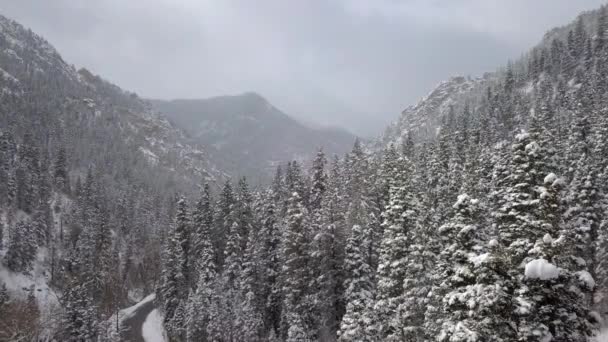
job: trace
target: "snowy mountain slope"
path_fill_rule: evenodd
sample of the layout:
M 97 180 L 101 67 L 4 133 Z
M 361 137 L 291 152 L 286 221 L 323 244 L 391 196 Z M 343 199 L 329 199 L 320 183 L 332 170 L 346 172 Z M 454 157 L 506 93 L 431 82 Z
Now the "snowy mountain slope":
M 254 178 L 271 176 L 277 163 L 287 160 L 311 160 L 315 151 L 315 147 L 323 147 L 328 154 L 343 154 L 352 147 L 355 137 L 348 132 L 334 129 L 318 129 L 307 127 L 279 110 L 258 94 L 246 93 L 241 95 L 217 97 L 197 100 L 176 100 L 168 101 L 152 100 L 153 105 L 189 134 L 196 142 L 208 147 L 209 152 L 223 168 Z
M 581 31 L 596 32 L 600 10 L 582 12 L 575 20 L 563 26 L 554 28 L 546 32 L 541 41 L 524 54 L 520 59 L 513 61 L 495 71 L 486 73 L 480 77 L 466 77 L 460 76 L 452 77 L 436 86 L 430 93 L 415 104 L 404 109 L 396 121 L 389 125 L 382 136 L 376 142 L 376 148 L 380 148 L 390 143 L 401 144 L 410 133 L 417 140 L 422 141 L 434 138 L 437 134 L 443 119 L 449 113 L 451 106 L 456 113 L 461 112 L 466 104 L 470 106 L 472 111 L 479 109 L 481 100 L 486 94 L 488 88 L 499 91 L 504 84 L 506 71 L 509 67 L 513 70 L 516 83 L 520 83 L 519 92 L 526 98 L 533 98 L 533 91 L 538 91 L 538 71 L 535 80 L 528 79 L 528 70 L 534 68 L 543 68 L 554 55 L 558 55 L 561 50 L 573 48 L 564 46 L 563 42 L 577 39 L 567 36 L 573 32 Z M 578 86 L 572 82 L 575 60 L 561 60 L 560 64 L 569 78 L 563 81 L 572 88 Z M 578 48 L 583 55 L 585 47 L 582 42 Z M 591 43 L 598 38 L 591 36 Z
M 399 118 L 387 128 L 381 139 L 383 145 L 393 142 L 399 144 L 406 139 L 407 135 L 411 134 L 419 139 L 425 140 L 430 138 L 434 138 L 443 118 L 452 107 L 459 108 L 464 104 L 466 98 L 474 95 L 475 90 L 480 90 L 487 81 L 493 77 L 493 74 L 488 74 L 481 78 L 453 77 L 441 83 L 415 105 L 409 107 L 403 110 Z
M 0 86 L 5 102 L 17 102 L 27 117 L 42 111 L 47 124 L 69 130 L 76 123 L 86 125 L 91 131 L 81 133 L 82 142 L 94 140 L 101 145 L 94 154 L 89 151 L 78 151 L 83 168 L 93 163 L 97 164 L 132 156 L 142 168 L 154 168 L 165 176 L 159 178 L 171 178 L 180 183 L 198 182 L 202 179 L 212 182 L 222 178 L 223 174 L 210 160 L 204 148 L 188 141 L 181 131 L 134 94 L 127 92 L 84 69 L 77 71 L 65 62 L 56 50 L 45 40 L 10 19 L 0 16 Z M 117 141 L 111 139 L 120 139 L 120 147 Z

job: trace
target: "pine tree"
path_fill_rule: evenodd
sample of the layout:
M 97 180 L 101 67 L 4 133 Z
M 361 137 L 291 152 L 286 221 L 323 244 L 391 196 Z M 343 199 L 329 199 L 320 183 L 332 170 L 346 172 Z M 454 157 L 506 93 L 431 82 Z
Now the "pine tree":
M 320 209 L 322 200 L 327 187 L 327 176 L 325 172 L 325 166 L 327 162 L 324 152 L 320 148 L 313 162 L 311 173 L 311 183 L 312 185 L 310 197 L 310 206 L 311 210 L 316 210 Z
M 529 251 L 530 256 L 537 258 L 527 262 L 525 269 L 525 277 L 519 281 L 518 286 L 514 294 L 516 305 L 515 310 L 518 321 L 518 335 L 521 340 L 528 341 L 540 341 L 548 339 L 553 339 L 567 341 L 586 341 L 589 334 L 589 324 L 587 320 L 588 308 L 584 292 L 589 290 L 579 284 L 580 266 L 572 262 L 575 250 L 569 229 L 562 229 L 562 225 L 559 194 L 562 183 L 553 173 L 544 178 L 543 185 L 540 189 L 540 209 L 539 222 L 546 234 L 535 242 L 534 248 Z M 554 240 L 553 236 L 560 236 Z
M 89 341 L 95 341 L 98 336 L 98 322 L 96 318 L 95 306 L 91 299 L 87 293 L 87 285 L 79 280 L 74 280 L 67 289 L 62 301 L 64 308 L 64 315 L 62 321 L 63 334 L 62 339 L 64 341 L 76 342 Z
M 337 293 L 339 286 L 339 261 L 336 257 L 336 244 L 340 243 L 336 240 L 336 227 L 333 223 L 329 221 L 328 214 L 326 210 L 326 201 L 323 199 L 322 204 L 323 209 L 319 209 L 313 212 L 310 224 L 315 235 L 311 244 L 311 255 L 309 268 L 311 268 L 313 279 L 314 302 L 316 303 L 316 325 L 318 332 L 318 338 L 322 340 L 335 336 L 337 329 L 337 323 L 339 300 L 339 293 Z
M 369 324 L 374 318 L 369 316 L 373 311 L 372 304 L 374 300 L 374 289 L 372 268 L 369 264 L 368 252 L 365 240 L 366 236 L 361 226 L 356 225 L 352 227 L 351 233 L 346 246 L 345 272 L 347 275 L 347 285 L 344 295 L 346 303 L 346 312 L 340 325 L 339 336 L 339 341 L 356 341 L 369 342 L 377 340 L 376 332 L 374 326 Z
M 214 242 L 214 249 L 216 256 L 216 264 L 220 269 L 223 268 L 226 243 L 226 238 L 233 222 L 230 221 L 232 211 L 236 200 L 230 181 L 226 181 L 220 194 L 216 207 L 214 228 L 212 239 Z
M 481 341 L 488 340 L 507 341 L 512 338 L 511 328 L 505 312 L 508 308 L 508 295 L 505 286 L 508 282 L 492 266 L 500 263 L 500 257 L 496 249 L 498 242 L 492 241 L 489 252 L 484 250 L 481 220 L 482 212 L 478 201 L 462 193 L 454 206 L 455 214 L 448 222 L 440 227 L 438 231 L 442 242 L 442 250 L 438 258 L 436 284 L 432 293 L 436 298 L 433 302 L 439 304 L 439 310 L 427 310 L 427 333 L 436 334 L 437 341 Z
M 8 303 L 10 299 L 6 285 L 3 281 L 2 284 L 0 287 L 0 312 L 2 312 L 2 310 L 4 307 L 4 305 Z
M 211 227 L 204 225 L 198 227 L 198 242 L 197 247 L 198 257 L 196 260 L 196 273 L 199 277 L 194 291 L 191 291 L 188 301 L 187 324 L 187 341 L 200 341 L 204 342 L 210 340 L 207 335 L 207 331 L 208 325 L 211 319 L 211 310 L 217 277 L 215 261 L 215 256 L 210 239 L 211 233 Z M 198 205 L 197 211 L 201 209 Z
M 260 275 L 260 295 L 264 308 L 264 323 L 266 330 L 276 335 L 279 330 L 279 325 L 281 314 L 281 285 L 279 281 L 279 277 L 281 273 L 280 246 L 280 234 L 278 219 L 278 213 L 273 198 L 275 198 L 274 191 L 271 190 L 264 195 L 261 200 L 263 202 L 259 215 L 261 219 L 260 229 L 258 233 L 258 239 L 256 257 L 259 263 Z
M 304 321 L 296 312 L 287 318 L 291 323 L 288 330 L 287 335 L 286 342 L 310 342 L 315 341 L 309 334 Z
M 179 339 L 184 339 L 185 335 L 186 319 L 186 313 L 185 306 L 190 287 L 188 279 L 189 267 L 187 253 L 189 253 L 190 243 L 190 231 L 186 199 L 180 198 L 177 204 L 177 210 L 175 222 L 175 227 L 166 247 L 164 269 L 162 277 L 162 282 L 158 290 L 158 297 L 163 305 L 164 323 L 168 334 L 174 338 Z
M 67 170 L 67 161 L 66 152 L 65 148 L 61 147 L 58 152 L 55 160 L 54 167 L 54 171 L 53 176 L 56 187 L 61 191 L 67 194 L 71 193 L 70 192 L 70 187 L 69 178 Z
M 306 335 L 300 333 L 311 331 L 310 322 L 312 318 L 311 315 L 308 288 L 310 283 L 309 258 L 308 254 L 310 242 L 308 222 L 308 213 L 299 194 L 294 191 L 289 201 L 285 229 L 282 242 L 282 258 L 284 262 L 282 271 L 283 297 L 283 305 L 281 321 L 281 328 L 283 336 L 289 341 L 304 341 Z
M 209 184 L 205 184 L 202 191 L 193 213 L 192 232 L 192 251 L 193 289 L 197 289 L 196 285 L 200 280 L 199 272 L 200 270 L 199 263 L 204 262 L 204 268 L 211 267 L 216 268 L 215 260 L 201 260 L 207 257 L 206 253 L 214 253 L 212 237 L 213 235 L 213 216 L 212 201 Z M 214 268 L 213 272 L 217 271 Z
M 19 221 L 10 231 L 8 248 L 5 256 L 7 267 L 13 271 L 27 273 L 32 270 L 33 263 L 36 258 L 37 248 L 35 231 L 32 224 L 26 221 Z
M 390 200 L 384 215 L 384 234 L 381 241 L 379 263 L 377 274 L 378 279 L 377 296 L 375 307 L 377 328 L 379 332 L 381 340 L 397 340 L 406 338 L 403 334 L 405 328 L 397 314 L 404 299 L 404 287 L 409 286 L 405 280 L 415 275 L 406 274 L 414 236 L 417 230 L 417 210 L 415 201 L 405 180 L 401 178 L 395 180 L 390 189 Z M 400 178 L 406 175 L 400 173 Z M 407 159 L 403 163 L 410 163 Z M 416 300 L 412 298 L 407 300 Z

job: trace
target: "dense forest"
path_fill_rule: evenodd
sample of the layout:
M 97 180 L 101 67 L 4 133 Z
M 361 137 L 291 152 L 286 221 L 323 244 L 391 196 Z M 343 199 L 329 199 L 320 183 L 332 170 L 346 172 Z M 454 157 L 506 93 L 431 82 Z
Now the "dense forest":
M 170 124 L 151 114 L 143 101 L 84 71 L 76 72 L 37 36 L 4 17 L 1 25 L 23 39 L 18 44 L 0 35 L 1 98 L 0 105 L 0 200 L 2 232 L 0 282 L 0 341 L 117 341 L 124 332 L 119 320 L 119 310 L 153 292 L 170 341 L 365 341 L 539 341 L 587 341 L 603 326 L 608 304 L 608 6 L 579 16 L 572 25 L 549 32 L 541 44 L 448 103 L 440 114 L 437 130 L 403 128 L 370 144 L 357 141 L 345 156 L 326 156 L 321 148 L 310 165 L 295 160 L 281 164 L 269 186 L 252 186 L 245 178 L 231 179 L 208 165 L 193 146 L 185 164 L 183 154 L 169 153 L 153 161 L 138 149 L 144 139 L 134 133 L 163 138 L 168 146 L 186 146 Z M 7 290 L 8 274 L 36 274 L 41 270 L 55 298 L 41 310 L 39 289 Z

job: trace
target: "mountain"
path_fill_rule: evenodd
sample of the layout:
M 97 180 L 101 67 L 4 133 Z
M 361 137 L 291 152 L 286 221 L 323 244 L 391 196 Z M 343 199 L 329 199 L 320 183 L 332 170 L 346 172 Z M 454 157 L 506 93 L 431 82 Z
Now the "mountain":
M 589 42 L 583 41 L 585 32 L 597 32 L 601 10 L 582 12 L 573 23 L 554 28 L 546 32 L 542 40 L 519 60 L 511 61 L 505 66 L 493 72 L 487 72 L 479 77 L 454 76 L 438 84 L 430 93 L 415 104 L 404 109 L 398 117 L 373 144 L 378 149 L 393 143 L 400 144 L 407 140 L 408 134 L 418 141 L 427 141 L 436 138 L 442 125 L 450 114 L 456 116 L 468 106 L 475 116 L 493 99 L 487 99 L 488 91 L 500 91 L 500 87 L 504 84 L 507 72 L 511 72 L 517 87 L 517 91 L 526 101 L 530 101 L 539 86 L 539 81 L 546 81 L 538 77 L 545 71 L 551 71 L 554 82 L 561 78 L 561 82 L 571 86 L 575 72 L 582 72 L 581 67 L 577 70 L 576 66 L 584 55 L 591 55 L 595 51 L 588 51 L 598 38 L 596 34 L 589 34 Z M 529 76 L 531 72 L 536 75 L 532 80 Z M 563 88 L 564 84 L 558 85 Z
M 5 106 L 9 103 L 14 106 L 1 117 L 2 127 L 11 127 L 17 134 L 34 127 L 35 138 L 43 140 L 50 139 L 51 149 L 57 149 L 60 142 L 69 149 L 71 166 L 84 172 L 91 165 L 107 169 L 110 174 L 116 174 L 127 165 L 122 162 L 128 160 L 130 170 L 123 171 L 146 174 L 158 173 L 149 181 L 188 184 L 202 180 L 213 182 L 222 178 L 223 173 L 214 166 L 204 148 L 199 145 L 189 143 L 181 130 L 172 125 L 167 119 L 152 109 L 149 104 L 132 93 L 127 92 L 84 69 L 77 71 L 65 62 L 56 50 L 46 41 L 10 19 L 0 17 L 0 85 Z M 15 106 L 20 107 L 20 115 L 15 116 Z
M 179 127 L 188 132 L 195 142 L 207 147 L 209 152 L 223 169 L 230 170 L 234 173 L 262 179 L 272 175 L 277 165 L 286 160 L 309 161 L 314 155 L 314 149 L 321 147 L 329 154 L 342 154 L 352 147 L 355 137 L 348 132 L 336 129 L 312 128 L 297 121 L 282 112 L 256 93 L 246 93 L 241 95 L 216 97 L 207 99 L 191 100 L 151 101 L 155 108 L 164 114 Z
M 205 183 L 222 184 L 227 175 L 217 167 L 204 147 L 192 143 L 182 131 L 135 94 L 125 91 L 85 69 L 77 70 L 66 62 L 49 42 L 9 18 L 0 16 L 0 258 L 0 340 L 93 340 L 74 338 L 78 331 L 92 335 L 119 307 L 127 307 L 142 291 L 149 292 L 159 275 L 161 262 L 160 247 L 171 228 L 172 214 L 176 193 L 190 195 Z M 97 308 L 82 322 L 70 326 L 65 319 L 71 314 L 88 311 L 82 300 L 85 293 L 92 294 Z
M 608 6 L 579 16 L 574 23 L 551 31 L 544 40 L 521 58 L 481 78 L 452 77 L 415 105 L 406 109 L 373 150 L 356 141 L 351 151 L 330 161 L 322 150 L 316 153 L 309 168 L 290 160 L 269 186 L 250 187 L 245 177 L 224 182 L 220 189 L 196 183 L 225 177 L 211 162 L 230 147 L 257 143 L 255 137 L 235 145 L 234 136 L 250 129 L 273 135 L 267 124 L 289 120 L 256 94 L 217 99 L 205 117 L 221 116 L 200 126 L 198 107 L 181 124 L 195 127 L 186 134 L 142 100 L 83 70 L 76 72 L 41 38 L 4 17 L 0 21 L 0 250 L 0 340 L 120 341 L 167 337 L 171 341 L 536 341 L 588 342 L 604 332 L 608 301 Z M 215 151 L 201 150 L 192 142 L 214 134 Z
M 460 106 L 464 99 L 471 96 L 471 93 L 481 88 L 485 81 L 493 77 L 493 74 L 488 73 L 482 78 L 474 78 L 459 76 L 451 78 L 439 84 L 425 97 L 416 104 L 405 109 L 397 120 L 387 127 L 383 135 L 378 141 L 384 146 L 390 143 L 395 143 L 400 144 L 407 139 L 407 135 L 411 134 L 421 140 L 433 139 L 437 133 L 437 129 L 448 112 L 456 107 Z

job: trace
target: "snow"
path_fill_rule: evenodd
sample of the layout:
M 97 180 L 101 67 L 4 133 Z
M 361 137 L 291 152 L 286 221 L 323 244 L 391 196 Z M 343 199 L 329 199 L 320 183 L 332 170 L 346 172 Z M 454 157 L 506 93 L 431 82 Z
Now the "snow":
M 526 139 L 529 138 L 530 135 L 527 133 L 523 131 L 522 132 L 517 134 L 515 137 L 516 141 L 521 141 Z
M 60 305 L 57 294 L 48 284 L 48 274 L 47 272 L 49 255 L 46 248 L 39 248 L 37 258 L 33 264 L 33 268 L 30 274 L 16 273 L 9 270 L 0 262 L 0 282 L 5 284 L 11 297 L 15 298 L 26 299 L 30 289 L 34 288 L 34 292 L 41 316 L 41 322 L 45 322 L 41 335 L 46 336 L 52 333 L 57 323 L 57 312 Z
M 544 179 L 544 183 L 547 184 L 551 183 L 552 184 L 557 180 L 557 176 L 553 173 L 549 173 Z
M 456 203 L 453 206 L 453 208 L 457 208 L 460 206 L 469 199 L 469 196 L 466 194 L 462 194 L 458 195 Z
M 16 84 L 19 84 L 19 80 L 6 71 L 4 69 L 0 68 L 0 76 L 1 76 L 5 79 Z
M 536 154 L 539 150 L 540 152 L 540 148 L 539 144 L 534 141 L 525 146 L 525 151 L 529 154 Z
M 142 336 L 145 342 L 167 342 L 168 340 L 162 324 L 163 319 L 157 309 L 153 309 L 150 313 L 146 318 L 142 326 Z
M 591 274 L 589 272 L 582 270 L 584 271 L 575 272 L 578 277 L 578 279 L 586 285 L 588 289 L 593 289 L 595 286 L 595 281 Z
M 483 254 L 476 255 L 478 254 L 473 254 L 469 256 L 469 261 L 475 265 L 476 266 L 478 266 L 486 261 L 490 255 L 489 253 L 483 253 Z
M 43 311 L 53 304 L 58 304 L 58 298 L 54 291 L 49 287 L 47 281 L 46 264 L 48 257 L 46 248 L 40 248 L 38 252 L 37 257 L 33 265 L 33 269 L 30 274 L 16 273 L 9 270 L 0 262 L 0 281 L 5 284 L 10 295 L 25 299 L 32 286 L 35 290 L 35 295 L 40 309 Z
M 148 149 L 140 146 L 139 148 L 140 150 L 144 155 L 147 159 L 148 162 L 153 165 L 157 165 L 159 161 L 159 158 L 155 153 Z
M 147 303 L 155 300 L 155 294 L 151 294 L 146 297 L 140 302 L 135 305 L 125 309 L 121 310 L 121 312 L 123 319 L 126 318 L 130 317 L 142 306 Z
M 558 277 L 560 272 L 558 268 L 544 259 L 536 259 L 529 262 L 525 265 L 525 277 L 528 279 L 533 279 L 548 280 L 553 279 Z
M 608 329 L 603 329 L 603 330 L 599 332 L 599 334 L 592 339 L 591 338 L 590 342 L 608 342 Z

